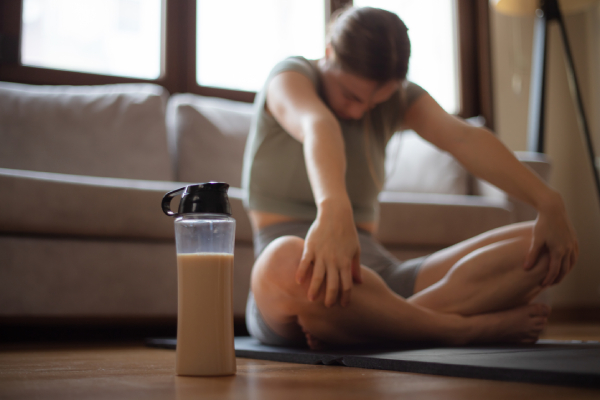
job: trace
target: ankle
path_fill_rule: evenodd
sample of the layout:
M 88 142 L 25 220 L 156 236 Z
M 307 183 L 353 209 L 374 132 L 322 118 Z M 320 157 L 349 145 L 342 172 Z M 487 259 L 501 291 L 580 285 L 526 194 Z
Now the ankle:
M 466 330 L 465 339 L 467 344 L 477 343 L 481 341 L 482 337 L 486 336 L 486 330 L 487 326 L 482 320 L 481 316 L 470 316 L 465 318 Z
M 499 329 L 498 319 L 494 317 L 498 314 L 480 314 L 474 316 L 468 317 L 470 329 L 469 334 L 469 343 L 485 343 L 489 341 Z
M 449 322 L 446 332 L 448 333 L 444 340 L 450 345 L 457 346 L 465 345 L 473 342 L 479 333 L 472 317 L 467 317 L 457 314 L 448 314 Z

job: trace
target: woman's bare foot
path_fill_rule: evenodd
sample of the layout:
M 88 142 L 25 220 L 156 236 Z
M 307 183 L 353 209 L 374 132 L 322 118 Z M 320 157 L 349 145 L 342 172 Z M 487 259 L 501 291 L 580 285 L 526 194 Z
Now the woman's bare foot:
M 306 338 L 307 344 L 311 350 L 320 350 L 324 349 L 324 342 L 315 337 L 309 332 L 308 331 L 303 329 L 304 334 Z
M 474 316 L 469 318 L 475 325 L 475 334 L 472 338 L 471 343 L 535 343 L 538 339 L 540 334 L 545 327 L 550 313 L 550 307 L 543 304 L 531 304 L 504 311 Z
M 447 337 L 439 343 L 453 346 L 480 343 L 535 343 L 546 325 L 551 308 L 543 304 L 530 304 L 499 312 L 478 315 L 467 317 L 446 314 L 446 318 L 458 318 L 463 328 L 465 322 L 471 326 L 470 333 L 465 333 L 464 328 L 456 331 L 459 336 Z M 313 350 L 322 350 L 332 346 L 316 337 L 306 329 L 302 328 L 308 347 Z

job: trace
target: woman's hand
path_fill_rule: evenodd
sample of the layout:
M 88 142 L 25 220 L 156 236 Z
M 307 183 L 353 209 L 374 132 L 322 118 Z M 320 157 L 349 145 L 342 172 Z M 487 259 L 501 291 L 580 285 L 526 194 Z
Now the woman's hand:
M 303 283 L 309 275 L 312 267 L 312 276 L 308 292 L 308 299 L 313 302 L 318 296 L 324 285 L 325 293 L 325 307 L 332 307 L 340 297 L 340 304 L 344 307 L 348 305 L 353 282 L 362 283 L 360 268 L 360 249 L 357 231 L 354 223 L 350 204 L 341 204 L 337 203 L 323 204 L 319 209 L 317 218 L 312 225 L 306 237 L 303 255 L 296 274 L 296 279 L 299 284 Z
M 546 248 L 550 255 L 550 263 L 548 273 L 542 284 L 542 288 L 561 282 L 574 266 L 577 260 L 579 252 L 578 243 L 574 229 L 569 219 L 563 201 L 557 193 L 555 198 L 551 199 L 547 207 L 540 209 L 535 223 L 532 242 L 525 264 L 525 270 L 531 269 L 535 264 L 541 252 Z

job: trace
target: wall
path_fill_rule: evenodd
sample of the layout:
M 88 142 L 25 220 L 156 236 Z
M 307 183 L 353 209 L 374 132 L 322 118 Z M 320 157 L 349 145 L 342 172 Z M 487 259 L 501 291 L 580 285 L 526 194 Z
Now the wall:
M 546 151 L 553 165 L 550 184 L 562 194 L 578 235 L 580 243 L 580 257 L 575 269 L 560 285 L 551 289 L 550 298 L 553 305 L 560 308 L 581 307 L 600 307 L 600 205 L 593 182 L 592 172 L 577 119 L 575 106 L 570 94 L 565 67 L 563 48 L 558 25 L 552 22 L 549 37 L 548 60 L 546 124 Z M 491 10 L 491 32 L 494 102 L 496 130 L 501 140 L 513 151 L 526 151 L 527 143 L 526 134 L 533 31 L 533 17 L 513 17 L 501 15 Z M 591 9 L 565 18 L 570 42 L 584 99 L 584 105 L 592 132 L 596 154 L 600 154 L 600 8 L 598 4 Z

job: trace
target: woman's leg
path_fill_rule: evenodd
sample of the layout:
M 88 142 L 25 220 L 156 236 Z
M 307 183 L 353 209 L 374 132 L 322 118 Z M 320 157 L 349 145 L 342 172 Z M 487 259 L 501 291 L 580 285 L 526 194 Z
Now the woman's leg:
M 423 269 L 417 279 L 415 294 L 408 300 L 412 303 L 438 311 L 472 315 L 503 310 L 527 304 L 542 291 L 541 283 L 546 275 L 549 261 L 547 255 L 542 255 L 532 270 L 524 271 L 523 266 L 531 241 L 532 223 L 523 223 L 501 228 L 479 236 L 434 254 L 426 262 Z
M 380 277 L 368 268 L 362 267 L 363 283 L 355 285 L 352 290 L 352 299 L 347 307 L 336 306 L 328 308 L 323 305 L 323 294 L 313 302 L 307 300 L 308 282 L 300 285 L 295 282 L 295 273 L 303 251 L 304 241 L 298 237 L 284 236 L 270 243 L 255 263 L 252 275 L 252 288 L 256 303 L 267 325 L 276 333 L 284 337 L 295 339 L 306 332 L 324 342 L 343 345 L 381 341 L 431 341 L 450 344 L 462 344 L 470 342 L 500 341 L 523 342 L 536 340 L 546 321 L 548 310 L 544 306 L 536 305 L 516 308 L 510 311 L 467 317 L 433 311 L 419 305 L 410 303 L 390 290 Z
M 419 271 L 415 284 L 414 293 L 417 293 L 441 280 L 458 261 L 472 252 L 488 245 L 502 241 L 521 237 L 530 240 L 532 236 L 533 228 L 533 222 L 529 221 L 527 222 L 517 223 L 494 229 L 471 238 L 439 251 L 429 256 Z

